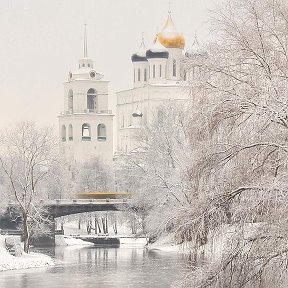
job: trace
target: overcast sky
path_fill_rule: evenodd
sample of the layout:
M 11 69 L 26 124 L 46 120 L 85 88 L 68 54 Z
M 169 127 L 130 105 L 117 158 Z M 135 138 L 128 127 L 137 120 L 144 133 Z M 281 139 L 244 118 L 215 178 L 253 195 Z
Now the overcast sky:
M 0 95 L 1 99 L 0 112 L 0 127 L 16 121 L 29 119 L 44 124 L 57 126 L 57 116 L 63 109 L 63 81 L 67 80 L 68 71 L 77 69 L 78 60 L 83 54 L 83 37 L 84 23 L 87 23 L 88 47 L 88 56 L 94 60 L 94 69 L 104 73 L 106 79 L 110 80 L 110 94 L 120 90 L 130 88 L 133 80 L 131 54 L 137 50 L 140 44 L 142 32 L 144 33 L 146 46 L 150 46 L 157 30 L 161 29 L 166 19 L 170 0 L 22 0 L 0 0 L 0 42 L 1 46 L 0 61 Z M 192 44 L 196 29 L 201 42 L 206 41 L 208 34 L 206 24 L 208 12 L 219 0 L 171 0 L 172 18 L 179 32 L 183 33 L 186 40 L 186 47 Z

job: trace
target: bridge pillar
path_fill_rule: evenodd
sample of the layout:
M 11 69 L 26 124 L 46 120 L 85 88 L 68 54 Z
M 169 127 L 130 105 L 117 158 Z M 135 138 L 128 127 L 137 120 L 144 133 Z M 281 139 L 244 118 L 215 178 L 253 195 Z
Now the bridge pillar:
M 54 217 L 50 217 L 49 220 L 49 224 L 47 224 L 48 232 L 46 235 L 36 236 L 38 237 L 32 237 L 31 244 L 32 244 L 36 247 L 48 247 L 55 246 L 55 226 L 56 226 Z

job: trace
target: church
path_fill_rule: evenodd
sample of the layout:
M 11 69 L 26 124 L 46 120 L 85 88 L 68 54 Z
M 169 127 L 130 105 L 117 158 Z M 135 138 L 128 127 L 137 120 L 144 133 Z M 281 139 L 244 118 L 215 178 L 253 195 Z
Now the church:
M 164 26 L 157 34 L 152 47 L 146 48 L 143 37 L 138 51 L 132 55 L 131 59 L 134 67 L 134 82 L 132 88 L 116 93 L 117 98 L 116 115 L 112 114 L 112 110 L 109 104 L 108 80 L 99 72 L 94 67 L 92 59 L 88 58 L 86 26 L 84 36 L 84 55 L 79 61 L 77 70 L 68 72 L 68 78 L 64 85 L 64 110 L 59 116 L 60 152 L 69 164 L 73 166 L 93 158 L 97 158 L 109 165 L 120 155 L 132 153 L 137 150 L 138 144 L 135 138 L 140 129 L 161 118 L 161 111 L 157 109 L 168 101 L 184 101 L 188 99 L 188 93 L 184 88 L 191 73 L 184 70 L 182 62 L 183 57 L 190 57 L 194 54 L 201 54 L 196 37 L 191 50 L 184 52 L 185 40 L 182 34 L 177 31 L 172 19 L 171 12 L 169 12 Z M 116 129 L 112 128 L 115 124 Z M 112 132 L 117 131 L 116 135 Z

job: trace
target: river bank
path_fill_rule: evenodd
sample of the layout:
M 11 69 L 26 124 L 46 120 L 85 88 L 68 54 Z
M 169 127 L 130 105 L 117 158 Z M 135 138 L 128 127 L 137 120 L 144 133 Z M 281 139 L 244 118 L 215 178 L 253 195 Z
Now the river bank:
M 180 253 L 166 253 L 159 251 L 148 251 L 144 248 L 127 245 L 120 246 L 120 248 L 110 247 L 84 246 L 76 245 L 72 246 L 62 246 L 42 248 L 33 248 L 32 251 L 43 253 L 52 257 L 56 265 L 40 269 L 24 269 L 12 271 L 0 272 L 0 288 L 12 288 L 34 287 L 49 288 L 78 287 L 93 288 L 98 287 L 113 288 L 118 287 L 149 288 L 153 287 L 162 288 L 170 287 L 176 281 L 186 272 L 186 259 Z
M 0 271 L 14 270 L 19 269 L 23 269 L 41 267 L 50 266 L 54 265 L 52 258 L 46 255 L 32 252 L 28 254 L 23 251 L 22 250 L 22 255 L 21 255 L 17 257 L 12 255 L 7 251 L 5 243 L 5 240 L 7 236 L 0 235 Z

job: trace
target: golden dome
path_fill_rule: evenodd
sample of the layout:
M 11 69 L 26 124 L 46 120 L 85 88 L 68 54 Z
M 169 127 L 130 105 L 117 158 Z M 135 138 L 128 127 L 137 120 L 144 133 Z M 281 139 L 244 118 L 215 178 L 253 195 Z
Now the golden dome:
M 171 13 L 169 13 L 168 17 L 164 26 L 160 32 L 158 34 L 159 40 L 161 44 L 167 48 L 179 48 L 183 49 L 185 45 L 185 40 L 182 34 L 178 33 L 174 24 L 171 17 Z

